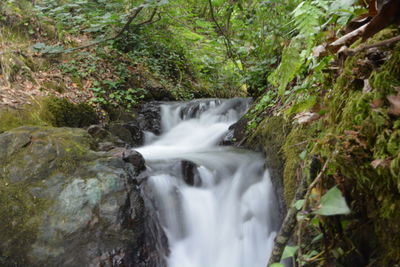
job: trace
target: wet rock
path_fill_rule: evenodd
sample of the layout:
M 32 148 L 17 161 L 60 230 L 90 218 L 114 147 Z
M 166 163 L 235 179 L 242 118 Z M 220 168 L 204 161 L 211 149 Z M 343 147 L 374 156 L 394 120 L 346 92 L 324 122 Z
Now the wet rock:
M 131 164 L 140 171 L 144 170 L 146 169 L 145 165 L 145 161 L 142 155 L 138 152 L 134 150 L 131 149 L 123 151 L 123 156 L 122 156 L 124 161 L 129 163 Z
M 80 129 L 60 128 L 22 127 L 0 134 L 0 224 L 3 228 L 0 232 L 0 262 L 2 266 L 164 266 L 165 248 L 156 247 L 154 240 L 149 240 L 149 227 L 160 227 L 156 217 L 148 216 L 141 190 L 136 180 L 140 165 L 126 162 L 123 158 L 123 153 L 118 157 L 109 152 L 96 152 L 92 150 L 93 138 L 85 131 Z M 132 155 L 125 155 L 131 161 L 140 157 Z
M 98 150 L 101 151 L 109 151 L 115 148 L 116 146 L 115 147 L 114 143 L 110 142 L 102 142 L 98 144 Z
M 247 123 L 248 121 L 246 117 L 242 117 L 239 121 L 235 123 L 230 126 L 228 131 L 226 134 L 223 138 L 219 145 L 230 146 L 240 146 L 243 142 L 243 141 L 246 137 L 246 129 Z
M 197 166 L 193 163 L 189 161 L 182 161 L 182 176 L 185 182 L 189 185 L 194 186 L 194 185 L 198 186 L 200 182 L 200 181 L 198 178 L 196 167 Z
M 137 115 L 134 122 L 130 122 L 135 124 L 140 129 L 144 131 L 148 131 L 158 135 L 161 133 L 161 111 L 160 102 L 149 102 L 144 104 L 136 110 Z
M 126 123 L 120 122 L 112 122 L 108 125 L 106 126 L 108 131 L 113 135 L 117 137 L 123 141 L 130 146 L 134 146 L 133 147 L 142 145 L 144 136 L 143 131 L 134 121 Z
M 109 132 L 100 125 L 91 125 L 87 130 L 88 132 L 93 138 L 104 139 L 109 136 L 110 132 Z
M 128 129 L 126 129 L 122 123 L 113 122 L 108 125 L 107 124 L 107 129 L 112 135 L 116 136 L 126 143 L 130 145 L 134 145 L 134 141 L 130 132 Z

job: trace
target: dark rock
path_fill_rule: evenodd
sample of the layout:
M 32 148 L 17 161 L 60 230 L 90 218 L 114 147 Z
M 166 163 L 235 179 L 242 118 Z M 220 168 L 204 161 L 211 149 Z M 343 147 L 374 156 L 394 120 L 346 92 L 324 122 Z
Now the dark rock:
M 161 134 L 161 111 L 160 102 L 148 102 L 139 107 L 136 111 L 137 115 L 136 119 L 135 117 L 135 122 L 137 126 L 138 127 L 142 130 L 151 132 L 157 135 Z
M 138 146 L 143 145 L 144 139 L 144 135 L 143 131 L 140 127 L 135 121 L 131 121 L 124 124 L 123 123 L 123 127 L 127 129 L 130 132 L 132 140 L 133 140 L 134 144 L 134 146 Z
M 130 145 L 134 145 L 134 141 L 130 132 L 128 129 L 126 129 L 122 123 L 114 122 L 113 122 L 108 125 L 107 124 L 107 129 L 112 135 L 116 136 L 126 143 Z
M 143 131 L 139 126 L 135 119 L 134 121 L 128 122 L 112 122 L 108 125 L 106 127 L 109 132 L 113 135 L 117 137 L 130 146 L 136 147 L 142 145 L 143 143 L 144 136 Z
M 100 125 L 91 125 L 87 130 L 88 132 L 93 138 L 104 139 L 108 136 L 109 136 L 110 132 L 109 132 Z
M 242 117 L 239 121 L 230 126 L 228 131 L 226 135 L 225 135 L 220 143 L 220 145 L 233 146 L 240 146 L 243 142 L 246 137 L 247 137 L 246 132 L 247 123 L 248 121 L 246 117 Z
M 193 186 L 197 186 L 201 185 L 201 180 L 200 182 L 199 176 L 197 172 L 196 166 L 197 165 L 192 162 L 188 161 L 183 161 L 181 162 L 182 166 L 182 176 L 184 181 L 189 185 Z
M 148 211 L 140 188 L 136 180 L 137 168 L 123 160 L 123 151 L 120 157 L 113 156 L 111 152 L 96 152 L 90 149 L 93 140 L 87 132 L 79 129 L 57 128 L 22 127 L 0 134 L 0 224 L 2 228 L 0 232 L 0 262 L 2 266 L 122 266 L 165 266 L 166 243 L 160 244 L 153 240 L 149 229 L 157 229 L 159 236 L 165 236 L 155 216 L 147 216 L 153 211 Z
M 146 169 L 145 165 L 145 161 L 142 155 L 138 152 L 134 150 L 130 149 L 129 150 L 125 150 L 123 153 L 123 160 L 131 164 L 140 171 L 142 171 Z
M 98 144 L 98 150 L 101 151 L 109 151 L 115 148 L 116 146 L 115 147 L 114 143 L 110 142 L 102 142 Z

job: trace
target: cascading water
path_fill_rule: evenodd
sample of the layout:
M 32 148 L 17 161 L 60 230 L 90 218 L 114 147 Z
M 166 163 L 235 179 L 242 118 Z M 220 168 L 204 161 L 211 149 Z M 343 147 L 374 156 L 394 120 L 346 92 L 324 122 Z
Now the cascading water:
M 199 100 L 190 102 L 161 105 L 162 135 L 158 136 L 147 134 L 146 145 L 137 149 L 145 158 L 150 176 L 146 186 L 151 190 L 153 200 L 168 238 L 171 252 L 167 260 L 169 267 L 265 267 L 272 249 L 276 226 L 276 206 L 268 171 L 264 171 L 263 164 L 264 160 L 260 154 L 236 148 L 217 146 L 230 126 L 240 118 L 248 108 L 249 101 L 245 99 L 235 99 L 231 100 Z

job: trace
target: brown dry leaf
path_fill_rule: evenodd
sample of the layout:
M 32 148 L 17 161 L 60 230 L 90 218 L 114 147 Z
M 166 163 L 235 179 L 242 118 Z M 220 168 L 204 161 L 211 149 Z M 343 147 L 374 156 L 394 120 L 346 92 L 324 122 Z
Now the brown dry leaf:
M 313 49 L 312 53 L 314 57 L 326 56 L 328 53 L 327 49 L 326 48 L 326 44 L 323 44 L 318 46 Z
M 356 131 L 350 130 L 346 130 L 343 132 L 347 135 L 358 135 L 358 132 Z
M 373 99 L 370 105 L 372 109 L 376 109 L 382 107 L 383 103 L 383 100 L 379 98 L 375 98 L 377 99 Z
M 371 92 L 373 88 L 371 86 L 368 79 L 364 79 L 364 82 L 363 93 L 366 93 Z
M 389 113 L 390 114 L 398 116 L 400 115 L 400 95 L 389 95 L 391 96 L 387 96 L 387 98 L 391 105 L 390 104 Z
M 371 162 L 371 166 L 375 169 L 379 167 L 389 167 L 390 165 L 391 159 L 389 158 L 385 159 L 377 159 Z
M 316 113 L 308 112 L 302 112 L 298 114 L 294 117 L 295 122 L 299 124 L 303 124 L 312 122 L 313 121 L 318 120 L 320 117 L 321 116 Z

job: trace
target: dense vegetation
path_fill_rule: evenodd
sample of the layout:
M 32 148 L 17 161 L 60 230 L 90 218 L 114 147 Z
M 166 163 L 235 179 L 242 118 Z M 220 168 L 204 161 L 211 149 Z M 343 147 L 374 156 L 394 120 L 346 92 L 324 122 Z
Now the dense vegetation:
M 254 106 L 246 116 L 247 141 L 264 145 L 266 152 L 271 146 L 271 139 L 285 163 L 283 184 L 285 200 L 289 210 L 300 180 L 307 179 L 309 186 L 306 195 L 294 203 L 297 210 L 297 228 L 291 239 L 295 245 L 286 247 L 284 257 L 292 257 L 299 266 L 373 266 L 392 266 L 400 261 L 399 187 L 400 167 L 399 99 L 400 73 L 400 46 L 396 43 L 371 50 L 361 50 L 353 54 L 336 54 L 338 49 L 328 50 L 329 44 L 351 31 L 352 20 L 362 14 L 373 16 L 382 11 L 370 8 L 375 1 L 352 1 L 316 0 L 275 0 L 267 1 L 245 0 L 148 0 L 142 1 L 120 0 L 52 0 L 22 1 L 4 0 L 0 6 L 0 86 L 10 94 L 0 95 L 2 101 L 18 107 L 29 101 L 45 110 L 39 113 L 3 112 L 0 108 L 1 132 L 26 123 L 65 126 L 57 118 L 39 115 L 48 113 L 49 100 L 31 100 L 25 94 L 41 96 L 55 95 L 76 103 L 89 102 L 104 120 L 110 108 L 121 107 L 130 109 L 143 101 L 152 100 L 183 100 L 202 97 L 222 97 L 251 96 L 256 99 Z M 371 44 L 398 36 L 400 31 L 394 22 L 400 21 L 395 8 L 393 17 L 387 16 L 389 21 L 369 36 L 350 44 L 353 50 L 361 46 L 364 41 Z M 376 1 L 381 5 L 396 1 Z M 66 126 L 84 126 L 72 122 Z M 316 175 L 310 175 L 310 169 L 317 170 Z M 19 91 L 24 91 L 25 95 L 20 97 Z

